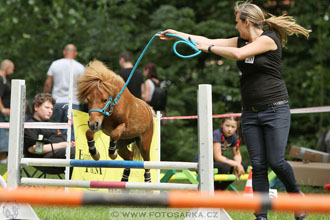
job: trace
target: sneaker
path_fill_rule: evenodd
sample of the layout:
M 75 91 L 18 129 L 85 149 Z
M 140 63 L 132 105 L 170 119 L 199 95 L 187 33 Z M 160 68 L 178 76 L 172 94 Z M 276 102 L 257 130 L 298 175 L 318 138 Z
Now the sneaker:
M 260 217 L 258 217 L 254 220 L 267 220 L 267 218 L 259 216 Z
M 302 220 L 306 218 L 307 216 L 306 212 L 298 212 L 294 214 L 295 220 Z
M 307 213 L 303 211 L 299 212 L 295 212 L 294 214 L 295 220 L 302 220 L 306 218 L 307 217 Z M 299 194 L 303 197 L 305 197 L 304 193 L 300 192 Z

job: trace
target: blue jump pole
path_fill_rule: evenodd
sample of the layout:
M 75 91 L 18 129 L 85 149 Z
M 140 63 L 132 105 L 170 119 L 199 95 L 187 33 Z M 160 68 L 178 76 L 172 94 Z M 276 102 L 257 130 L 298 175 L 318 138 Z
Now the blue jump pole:
M 122 161 L 113 160 L 115 161 L 104 160 L 95 161 L 89 160 L 78 160 L 72 159 L 74 160 L 70 160 L 70 165 L 73 167 L 102 167 L 121 168 L 144 168 L 144 162 L 142 161 Z

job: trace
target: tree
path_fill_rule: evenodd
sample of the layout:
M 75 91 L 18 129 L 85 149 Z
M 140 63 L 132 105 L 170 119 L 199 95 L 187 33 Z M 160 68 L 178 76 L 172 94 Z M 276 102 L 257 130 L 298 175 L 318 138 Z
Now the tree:
M 26 79 L 28 100 L 41 91 L 48 69 L 52 61 L 61 57 L 64 44 L 73 43 L 79 48 L 78 60 L 84 64 L 94 59 L 99 59 L 116 72 L 119 68 L 118 55 L 126 50 L 132 51 L 135 61 L 152 36 L 159 31 L 170 28 L 213 38 L 222 38 L 237 36 L 233 11 L 235 0 L 223 1 L 214 0 L 202 1 L 183 1 L 165 0 L 160 2 L 155 0 L 126 1 L 118 0 L 102 0 L 98 1 L 84 0 L 78 1 L 6 0 L 0 2 L 0 13 L 2 20 L 0 24 L 0 59 L 8 58 L 13 60 L 16 66 L 13 78 Z M 298 0 L 292 1 L 290 5 L 285 5 L 280 1 L 257 0 L 253 2 L 275 15 L 281 15 L 284 11 L 295 17 L 300 25 L 313 30 L 309 40 L 299 37 L 289 37 L 288 48 L 283 51 L 283 75 L 289 89 L 291 108 L 330 105 L 327 95 L 330 91 L 329 51 L 330 47 L 329 34 L 329 1 Z M 152 62 L 156 64 L 161 80 L 165 80 L 167 84 L 168 98 L 167 115 L 197 115 L 197 88 L 200 83 L 213 84 L 213 113 L 240 112 L 240 99 L 238 70 L 236 66 L 236 62 L 206 53 L 192 59 L 182 59 L 175 56 L 172 50 L 173 41 L 169 42 L 161 41 L 155 38 L 142 60 L 139 69 L 146 62 Z M 192 120 L 167 121 L 162 127 L 162 160 L 193 160 L 197 151 L 197 120 Z M 329 113 L 323 114 L 293 115 L 289 144 L 299 144 L 309 147 L 315 146 L 319 132 L 330 125 Z M 178 46 L 179 53 L 188 54 L 192 51 L 183 46 Z M 218 122 L 214 121 L 214 127 L 218 127 Z

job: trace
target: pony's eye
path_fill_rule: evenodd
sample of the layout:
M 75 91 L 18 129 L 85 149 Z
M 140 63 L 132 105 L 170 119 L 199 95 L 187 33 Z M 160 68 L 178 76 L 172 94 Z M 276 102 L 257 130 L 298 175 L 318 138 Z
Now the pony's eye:
M 104 99 L 103 102 L 106 103 L 107 101 L 107 99 Z

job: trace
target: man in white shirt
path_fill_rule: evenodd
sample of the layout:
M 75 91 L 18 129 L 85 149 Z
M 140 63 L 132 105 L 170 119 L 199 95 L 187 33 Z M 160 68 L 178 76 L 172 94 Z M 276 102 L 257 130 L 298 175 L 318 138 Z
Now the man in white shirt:
M 72 108 L 79 110 L 79 101 L 76 95 L 77 93 L 76 87 L 77 83 L 76 78 L 82 75 L 84 71 L 84 66 L 75 60 L 75 58 L 78 54 L 76 47 L 72 44 L 67 44 L 63 50 L 63 54 L 64 58 L 53 61 L 47 73 L 47 77 L 45 83 L 43 91 L 45 93 L 49 93 L 52 89 L 52 96 L 56 99 L 56 103 L 54 107 L 54 111 L 51 120 L 58 122 L 68 122 L 67 115 L 69 99 L 70 75 L 71 67 L 73 72 L 73 85 L 72 104 Z M 74 134 L 72 129 L 71 139 L 74 140 Z

